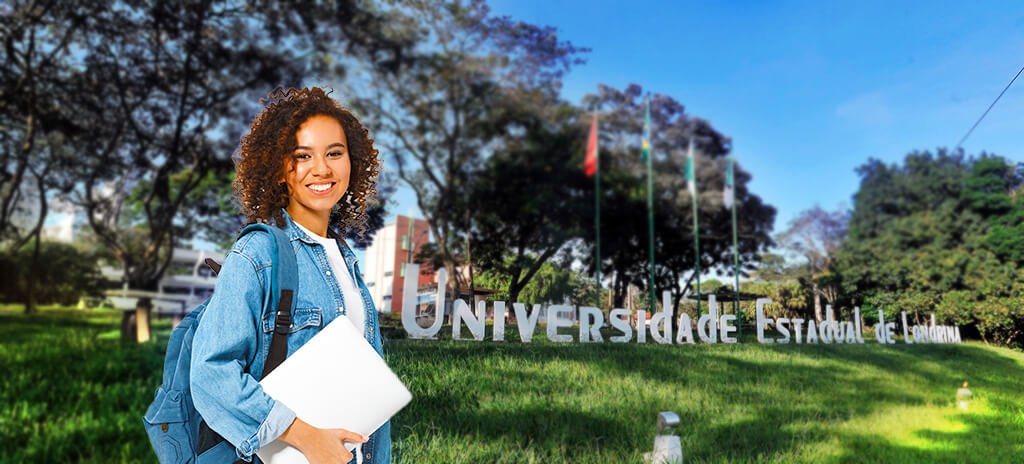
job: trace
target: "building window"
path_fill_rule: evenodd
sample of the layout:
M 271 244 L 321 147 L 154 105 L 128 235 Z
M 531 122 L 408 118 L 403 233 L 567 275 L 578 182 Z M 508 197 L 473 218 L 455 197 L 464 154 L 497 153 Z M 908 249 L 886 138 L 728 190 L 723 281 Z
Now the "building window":
M 384 277 L 389 277 L 393 275 L 393 273 L 392 271 L 388 271 L 384 273 Z
M 403 235 L 401 249 L 404 250 L 408 250 L 409 242 L 409 236 L 407 235 Z
M 402 261 L 401 266 L 400 273 L 400 277 L 403 277 L 404 279 L 405 275 L 406 263 Z

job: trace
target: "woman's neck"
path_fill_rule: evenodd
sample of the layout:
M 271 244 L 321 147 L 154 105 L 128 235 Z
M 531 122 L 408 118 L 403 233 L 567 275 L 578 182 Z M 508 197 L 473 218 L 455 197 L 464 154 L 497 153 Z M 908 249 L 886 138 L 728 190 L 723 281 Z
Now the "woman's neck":
M 303 208 L 293 208 L 291 204 L 285 209 L 293 221 L 310 231 L 322 237 L 326 237 L 329 220 L 329 211 L 323 214 Z

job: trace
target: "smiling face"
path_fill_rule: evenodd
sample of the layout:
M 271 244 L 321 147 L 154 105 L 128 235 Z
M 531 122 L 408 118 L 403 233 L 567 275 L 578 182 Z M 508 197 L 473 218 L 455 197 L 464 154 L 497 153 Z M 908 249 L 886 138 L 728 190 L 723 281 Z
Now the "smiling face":
M 292 219 L 310 230 L 324 236 L 326 232 L 331 209 L 345 193 L 348 187 L 351 167 L 346 136 L 341 124 L 332 116 L 318 115 L 309 118 L 300 125 L 296 133 L 297 146 L 291 154 L 291 161 L 286 163 L 287 169 L 284 180 L 287 184 L 290 200 L 286 208 Z

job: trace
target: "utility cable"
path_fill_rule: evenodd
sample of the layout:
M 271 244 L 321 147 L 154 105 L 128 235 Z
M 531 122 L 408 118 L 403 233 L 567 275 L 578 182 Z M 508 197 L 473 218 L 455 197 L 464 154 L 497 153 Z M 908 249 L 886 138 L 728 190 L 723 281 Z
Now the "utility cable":
M 967 132 L 960 140 L 956 147 L 958 151 L 964 142 L 971 134 L 989 112 L 1015 81 L 1024 71 L 1024 66 L 1022 68 L 1006 86 Z

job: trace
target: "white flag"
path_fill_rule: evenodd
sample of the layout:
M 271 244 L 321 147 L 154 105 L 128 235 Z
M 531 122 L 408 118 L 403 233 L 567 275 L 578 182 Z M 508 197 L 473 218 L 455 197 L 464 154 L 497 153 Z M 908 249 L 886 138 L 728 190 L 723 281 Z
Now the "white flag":
M 692 137 L 689 142 L 687 158 L 686 171 L 687 188 L 693 197 L 693 198 L 697 198 L 696 185 L 695 162 L 695 158 Z

